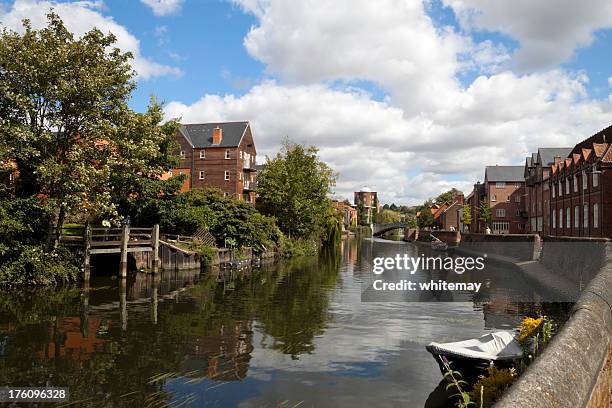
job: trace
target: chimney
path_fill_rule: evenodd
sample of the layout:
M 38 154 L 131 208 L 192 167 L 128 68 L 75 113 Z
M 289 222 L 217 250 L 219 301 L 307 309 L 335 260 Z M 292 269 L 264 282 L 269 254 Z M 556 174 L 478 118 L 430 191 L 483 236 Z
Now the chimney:
M 221 144 L 222 140 L 222 129 L 218 126 L 213 129 L 213 145 L 217 145 Z

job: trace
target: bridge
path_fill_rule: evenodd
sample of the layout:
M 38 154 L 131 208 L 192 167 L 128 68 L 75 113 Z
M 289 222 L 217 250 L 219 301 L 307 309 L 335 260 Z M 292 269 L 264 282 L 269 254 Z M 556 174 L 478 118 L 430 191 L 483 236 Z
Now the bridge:
M 408 223 L 404 222 L 396 222 L 394 223 L 376 224 L 372 224 L 372 232 L 373 236 L 379 236 L 385 233 L 386 232 L 396 229 L 403 229 L 408 227 Z

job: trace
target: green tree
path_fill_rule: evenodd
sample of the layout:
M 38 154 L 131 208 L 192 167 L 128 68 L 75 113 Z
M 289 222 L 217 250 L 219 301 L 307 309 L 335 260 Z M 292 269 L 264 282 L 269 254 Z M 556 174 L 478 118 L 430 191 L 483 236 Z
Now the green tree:
M 392 223 L 399 222 L 400 220 L 400 215 L 398 212 L 390 210 L 391 209 L 383 209 L 378 214 L 376 219 L 376 223 L 384 224 L 387 223 Z
M 374 224 L 378 218 L 378 200 L 376 196 L 373 198 L 372 205 L 372 221 Z
M 458 189 L 454 188 L 451 189 L 439 195 L 434 199 L 435 203 L 440 205 L 446 203 L 452 203 L 454 195 L 460 192 Z
M 258 176 L 258 194 L 257 207 L 263 214 L 275 217 L 281 230 L 291 238 L 321 238 L 324 232 L 331 202 L 328 196 L 335 185 L 336 175 L 329 166 L 319 159 L 317 147 L 292 143 L 286 139 L 281 150 L 274 158 L 267 158 L 267 162 L 265 167 Z
M 25 33 L 21 34 L 4 29 L 0 35 L 0 158 L 16 163 L 19 174 L 15 193 L 18 198 L 41 197 L 54 214 L 49 220 L 49 232 L 54 224 L 58 235 L 67 215 L 75 213 L 90 217 L 99 215 L 118 216 L 117 207 L 112 197 L 141 197 L 144 190 L 159 195 L 163 189 L 158 178 L 170 165 L 172 123 L 160 128 L 161 108 L 154 101 L 146 114 L 138 114 L 129 109 L 128 102 L 135 86 L 134 73 L 129 62 L 132 57 L 131 53 L 123 53 L 115 47 L 116 39 L 112 34 L 105 35 L 95 28 L 77 39 L 69 32 L 56 14 L 49 13 L 47 27 L 35 31 L 28 20 L 23 21 Z M 47 244 L 51 243 L 53 234 L 48 234 Z
M 419 227 L 420 228 L 429 228 L 433 226 L 435 222 L 434 216 L 429 209 L 430 208 L 426 208 L 422 210 L 421 211 L 419 216 L 417 219 L 417 223 Z
M 471 206 L 468 204 L 464 204 L 462 209 L 463 215 L 463 224 L 468 226 L 469 227 L 471 225 L 472 221 Z
M 491 209 L 488 203 L 485 199 L 482 199 L 480 203 L 478 208 L 479 220 L 483 222 L 487 227 L 490 223 L 492 218 Z

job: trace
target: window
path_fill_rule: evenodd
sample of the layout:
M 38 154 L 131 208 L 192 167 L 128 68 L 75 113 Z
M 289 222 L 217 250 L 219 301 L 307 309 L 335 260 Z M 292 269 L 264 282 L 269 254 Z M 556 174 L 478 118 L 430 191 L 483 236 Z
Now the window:
M 566 186 L 565 194 L 570 194 L 570 179 L 568 178 L 566 179 L 565 188 Z
M 243 157 L 243 153 L 240 149 L 239 154 L 240 159 L 244 158 Z
M 562 182 L 560 179 L 558 182 L 558 195 L 561 196 L 562 196 L 563 192 Z
M 523 185 L 519 182 L 517 182 L 516 184 L 515 182 L 515 187 L 517 188 L 521 188 L 522 186 Z
M 555 198 L 556 196 L 556 189 L 554 184 L 552 184 L 552 198 Z
M 200 180 L 204 180 L 205 178 L 205 172 L 203 171 L 199 171 L 199 178 Z
M 552 213 L 552 227 L 555 228 L 556 228 L 556 213 L 554 210 Z
M 496 201 L 496 196 L 494 193 L 491 198 L 491 201 L 494 202 Z
M 598 228 L 599 224 L 599 217 L 598 204 L 596 203 L 594 204 L 593 205 L 593 228 Z
M 173 177 L 173 172 L 171 169 L 169 172 L 169 176 L 170 178 Z
M 224 173 L 224 179 L 227 181 L 231 180 L 230 179 L 230 172 L 226 170 Z
M 544 184 L 543 182 L 543 190 L 545 191 L 549 190 L 549 184 L 545 182 Z
M 494 231 L 498 233 L 507 233 L 509 230 L 509 222 L 505 221 L 506 222 L 492 222 L 493 230 Z
M 519 202 L 519 204 L 521 200 L 521 196 L 518 194 L 516 195 L 515 196 L 515 202 Z
M 242 173 L 240 172 L 239 171 L 238 176 L 239 181 L 243 180 L 242 179 Z
M 521 210 L 519 209 L 518 208 L 515 212 L 515 214 L 517 217 L 521 216 Z
M 525 230 L 525 224 L 523 223 L 519 223 L 518 226 L 519 230 Z
M 566 228 L 571 228 L 571 212 L 570 207 L 567 207 L 566 210 Z
M 179 175 L 183 175 L 185 173 L 183 171 L 179 171 Z
M 588 183 L 585 170 L 584 172 L 583 170 L 581 174 L 582 178 L 583 190 L 586 190 L 588 187 Z
M 185 151 L 180 151 L 180 157 L 181 159 L 185 159 L 186 155 Z
M 506 201 L 509 202 L 510 202 L 511 198 L 512 197 L 508 196 L 507 197 Z
M 504 188 L 505 186 L 505 182 L 496 182 L 496 188 Z
M 559 228 L 563 228 L 563 210 L 561 209 L 559 209 L 559 218 L 558 222 L 559 224 Z
M 579 206 L 575 206 L 574 209 L 574 226 L 575 228 L 579 228 Z
M 497 209 L 496 212 L 496 216 L 502 218 L 506 216 L 506 210 L 504 209 Z
M 593 169 L 592 178 L 592 186 L 594 187 L 598 187 L 599 183 L 599 173 L 598 173 L 594 170 Z
M 204 159 L 205 157 L 205 150 L 200 150 L 199 153 L 199 157 L 200 159 Z
M 226 192 L 224 192 L 224 197 L 228 197 L 230 194 Z
M 574 174 L 573 177 L 573 190 L 574 192 L 578 192 L 578 182 L 576 174 Z
M 588 228 L 589 222 L 589 209 L 587 204 L 584 204 L 583 209 L 583 228 Z
M 538 211 L 542 211 L 542 202 L 540 201 L 537 202 L 537 207 Z
M 230 150 L 228 149 L 226 149 L 225 152 L 225 159 L 229 159 L 231 158 L 230 154 Z

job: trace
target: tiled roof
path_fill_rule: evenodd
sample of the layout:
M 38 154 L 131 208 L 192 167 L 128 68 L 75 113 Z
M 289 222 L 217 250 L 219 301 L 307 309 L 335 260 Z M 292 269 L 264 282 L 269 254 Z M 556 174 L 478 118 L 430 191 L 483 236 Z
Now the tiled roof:
M 487 166 L 485 170 L 485 179 L 489 182 L 515 182 L 524 181 L 524 166 Z
M 554 163 L 554 158 L 559 157 L 562 159 L 566 158 L 572 151 L 572 147 L 566 147 L 562 148 L 538 148 L 538 154 L 542 163 L 542 166 L 547 167 L 551 167 Z
M 216 147 L 237 147 L 240 143 L 241 139 L 250 123 L 249 122 L 223 122 L 213 123 L 191 124 L 180 125 L 179 130 L 195 148 Z M 212 145 L 213 130 L 217 127 L 221 128 L 222 132 L 222 139 L 220 145 Z

